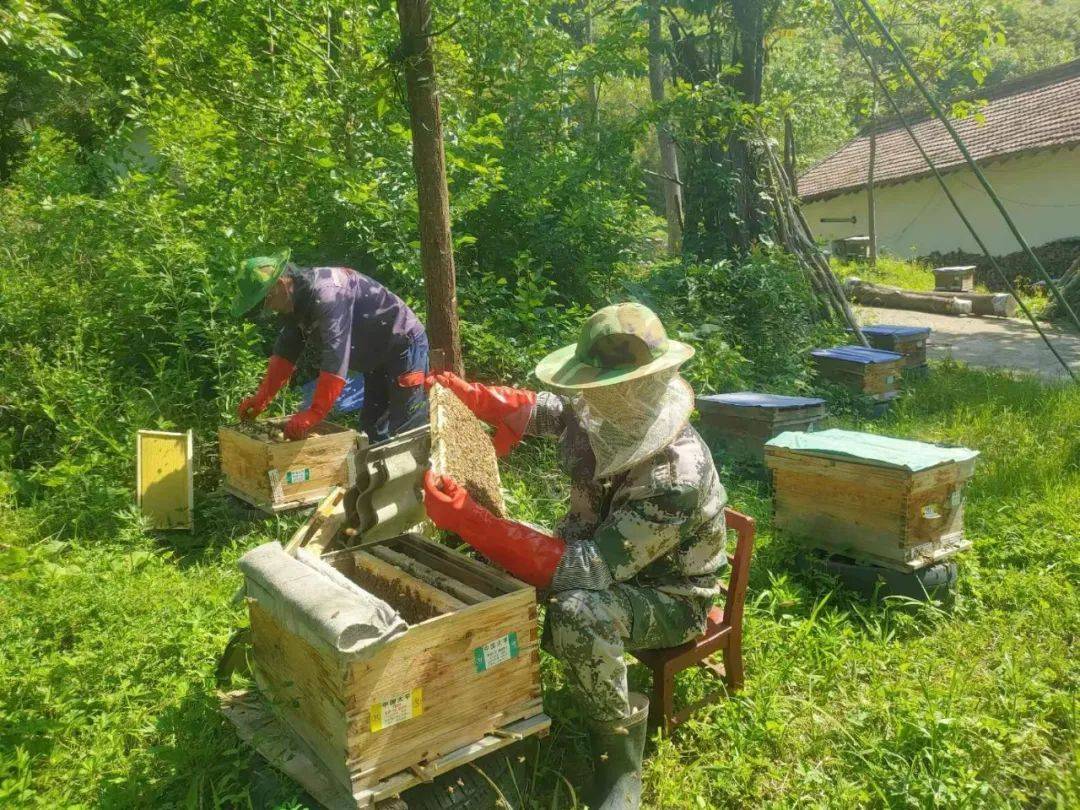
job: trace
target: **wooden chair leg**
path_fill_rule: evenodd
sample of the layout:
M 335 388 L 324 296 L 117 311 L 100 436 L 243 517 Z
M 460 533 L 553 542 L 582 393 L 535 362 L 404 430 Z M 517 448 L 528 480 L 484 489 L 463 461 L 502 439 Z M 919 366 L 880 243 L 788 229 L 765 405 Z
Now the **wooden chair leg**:
M 654 728 L 663 728 L 664 724 L 663 710 L 664 692 L 664 685 L 663 681 L 662 668 L 652 668 L 652 687 L 650 701 L 648 720 L 650 726 Z
M 662 664 L 652 669 L 652 690 L 649 709 L 648 723 L 654 728 L 661 729 L 665 735 L 669 735 L 672 727 L 672 720 L 674 712 L 674 679 L 675 673 Z
M 665 665 L 662 672 L 662 712 L 663 718 L 662 729 L 665 736 L 669 736 L 673 728 L 674 710 L 674 689 L 675 671 Z
M 723 650 L 725 678 L 729 691 L 737 691 L 743 687 L 744 679 L 743 663 L 741 645 L 741 639 L 732 639 L 732 643 L 728 644 Z

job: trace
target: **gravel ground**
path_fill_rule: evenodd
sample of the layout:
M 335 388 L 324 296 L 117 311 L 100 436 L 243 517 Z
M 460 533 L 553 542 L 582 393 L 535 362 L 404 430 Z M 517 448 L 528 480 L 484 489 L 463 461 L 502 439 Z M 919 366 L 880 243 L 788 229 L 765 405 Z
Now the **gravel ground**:
M 1066 373 L 1027 319 L 983 317 L 961 317 L 882 308 L 859 307 L 860 320 L 866 324 L 876 323 L 910 326 L 928 326 L 933 330 L 928 341 L 928 353 L 931 359 L 951 358 L 978 367 L 1003 368 L 1054 380 L 1067 379 Z M 1080 334 L 1059 327 L 1041 324 L 1060 354 L 1080 377 Z

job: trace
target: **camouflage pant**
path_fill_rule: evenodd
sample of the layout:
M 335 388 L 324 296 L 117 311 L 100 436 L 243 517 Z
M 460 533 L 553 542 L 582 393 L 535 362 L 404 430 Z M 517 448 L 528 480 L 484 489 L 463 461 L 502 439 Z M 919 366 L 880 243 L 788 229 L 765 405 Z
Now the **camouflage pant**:
M 626 649 L 648 649 L 673 646 L 686 642 L 703 632 L 709 605 L 704 601 L 672 596 L 653 589 L 636 587 L 619 583 L 606 590 L 568 590 L 552 594 L 549 600 L 544 635 L 544 649 L 564 661 L 570 682 L 590 719 L 600 722 L 608 722 L 628 717 L 630 713 L 627 680 L 627 667 L 623 656 Z

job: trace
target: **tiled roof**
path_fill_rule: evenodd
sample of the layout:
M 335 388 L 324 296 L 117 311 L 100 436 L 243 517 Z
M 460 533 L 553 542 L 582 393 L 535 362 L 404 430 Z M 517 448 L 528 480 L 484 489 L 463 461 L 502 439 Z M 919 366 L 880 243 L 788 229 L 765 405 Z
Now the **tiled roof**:
M 969 98 L 988 100 L 978 111 L 979 115 L 953 121 L 954 126 L 976 161 L 984 162 L 1020 152 L 1080 143 L 1080 63 L 1079 59 L 1022 78 L 981 90 Z M 869 159 L 869 130 L 865 130 L 836 152 L 808 169 L 798 180 L 799 195 L 805 201 L 829 197 L 865 186 Z M 894 183 L 929 174 L 929 169 L 900 122 L 894 119 L 877 124 L 875 184 Z M 943 125 L 934 118 L 908 116 L 913 132 L 939 169 L 954 167 L 965 161 Z

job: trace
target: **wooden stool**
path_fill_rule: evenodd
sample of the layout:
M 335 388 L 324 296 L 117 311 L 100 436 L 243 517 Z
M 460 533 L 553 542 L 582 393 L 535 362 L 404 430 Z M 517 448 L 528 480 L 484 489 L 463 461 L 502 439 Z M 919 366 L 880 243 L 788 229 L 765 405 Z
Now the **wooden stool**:
M 668 735 L 702 706 L 717 702 L 722 694 L 718 691 L 677 713 L 674 709 L 674 682 L 676 674 L 696 664 L 708 669 L 724 681 L 729 692 L 742 688 L 744 677 L 742 654 L 742 623 L 750 560 L 755 536 L 755 522 L 752 518 L 726 507 L 725 516 L 727 527 L 735 531 L 738 537 L 735 552 L 730 561 L 730 574 L 724 607 L 715 606 L 709 613 L 705 632 L 700 638 L 677 647 L 628 652 L 652 670 L 653 682 L 649 721 Z M 723 667 L 708 659 L 719 650 L 723 653 Z

